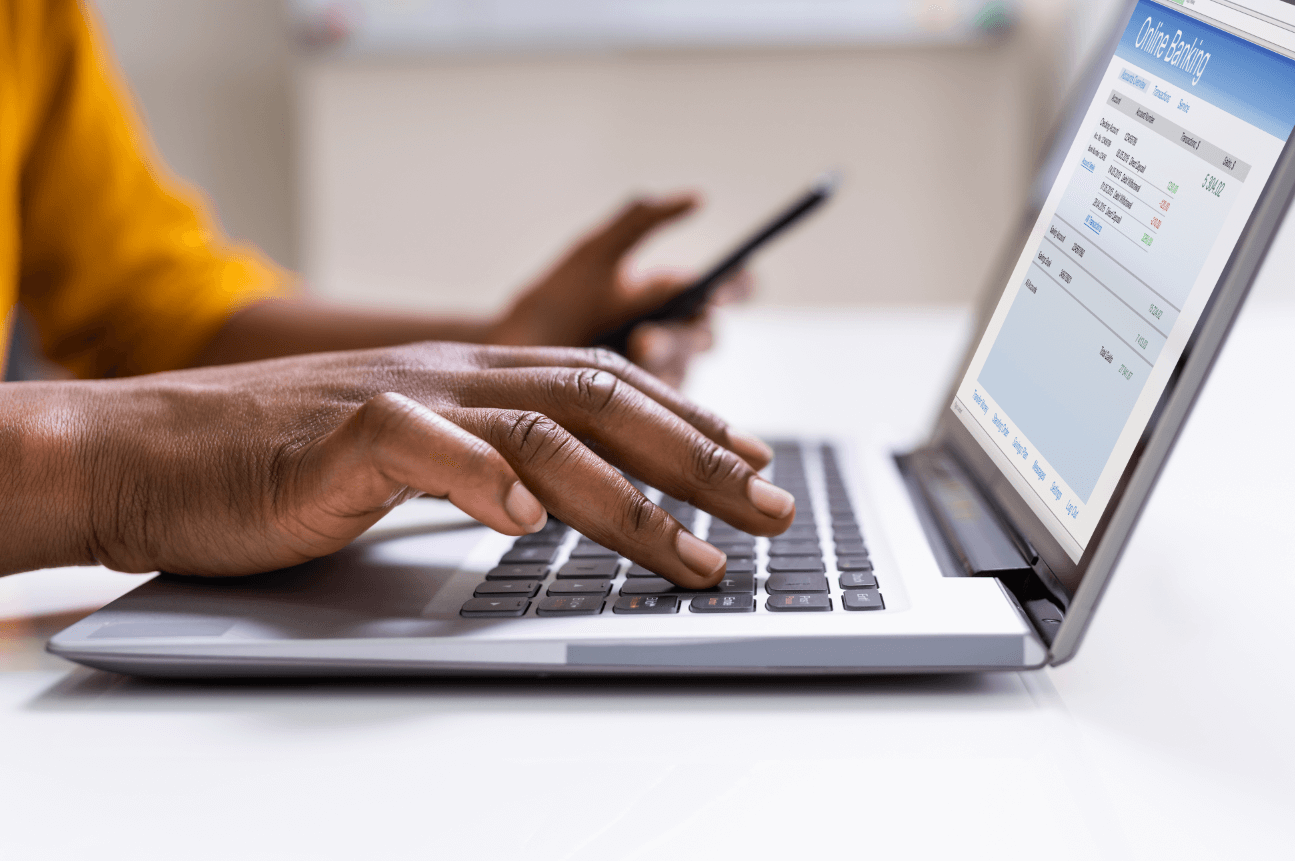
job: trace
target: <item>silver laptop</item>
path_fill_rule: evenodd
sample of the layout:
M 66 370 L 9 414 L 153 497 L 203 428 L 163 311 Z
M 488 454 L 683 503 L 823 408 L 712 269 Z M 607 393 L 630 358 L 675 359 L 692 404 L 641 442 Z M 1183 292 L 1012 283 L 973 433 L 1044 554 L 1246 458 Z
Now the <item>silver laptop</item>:
M 51 652 L 93 667 L 141 675 L 196 676 L 415 674 L 804 674 L 1026 669 L 1073 657 L 1132 530 L 1270 243 L 1295 186 L 1295 5 L 1281 0 L 1139 0 L 1122 19 L 1067 112 L 1039 173 L 1020 234 L 990 286 L 980 329 L 926 445 L 905 454 L 806 439 L 778 441 L 770 478 L 798 496 L 798 516 L 787 534 L 771 539 L 751 537 L 689 505 L 646 490 L 683 523 L 729 553 L 726 578 L 706 593 L 683 590 L 552 520 L 541 533 L 514 540 L 479 526 L 377 530 L 337 554 L 292 569 L 218 581 L 161 575 L 52 638 Z

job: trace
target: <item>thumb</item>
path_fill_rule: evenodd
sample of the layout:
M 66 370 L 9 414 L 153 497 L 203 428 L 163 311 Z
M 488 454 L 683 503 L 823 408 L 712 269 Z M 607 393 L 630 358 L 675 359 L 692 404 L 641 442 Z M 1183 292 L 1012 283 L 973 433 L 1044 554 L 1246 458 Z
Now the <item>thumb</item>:
M 696 280 L 692 275 L 681 272 L 658 272 L 649 275 L 628 286 L 621 315 L 627 320 L 648 312 L 654 310 L 686 289 Z

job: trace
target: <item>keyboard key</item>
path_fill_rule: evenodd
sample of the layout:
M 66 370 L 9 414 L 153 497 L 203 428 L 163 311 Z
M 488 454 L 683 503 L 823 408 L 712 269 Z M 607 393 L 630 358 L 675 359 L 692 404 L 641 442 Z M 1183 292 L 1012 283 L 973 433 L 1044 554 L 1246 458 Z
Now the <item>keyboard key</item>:
M 861 541 L 838 541 L 834 544 L 837 555 L 856 556 L 865 556 L 869 554 L 866 545 Z
M 569 528 L 566 524 L 550 515 L 547 519 L 544 527 L 537 534 L 565 536 Z
M 626 578 L 658 578 L 660 575 L 638 564 L 632 564 L 626 572 Z
M 539 591 L 539 582 L 528 580 L 513 580 L 491 581 L 487 580 L 477 586 L 474 592 L 474 596 L 495 595 L 521 595 L 527 597 L 532 597 Z
M 884 602 L 881 595 L 876 589 L 856 591 L 846 591 L 842 593 L 843 604 L 846 610 L 875 610 L 884 609 Z
M 768 562 L 768 569 L 771 573 L 800 572 L 825 573 L 826 568 L 821 557 L 804 555 L 803 556 L 771 557 Z
M 498 580 L 543 580 L 549 572 L 547 565 L 543 564 L 508 564 L 497 566 L 486 574 L 486 579 L 491 581 Z
M 833 538 L 835 542 L 852 541 L 862 543 L 864 538 L 857 526 L 852 524 L 847 526 L 833 526 Z
M 622 595 L 703 594 L 715 592 L 724 593 L 746 593 L 753 594 L 755 590 L 754 576 L 746 573 L 741 575 L 727 575 L 717 586 L 703 590 L 680 587 L 663 578 L 646 578 L 627 580 L 618 594 Z
M 776 573 L 769 576 L 766 582 L 766 587 L 769 593 L 825 593 L 829 590 L 826 578 L 820 574 L 803 572 L 793 573 Z
M 826 594 L 780 594 L 770 596 L 766 602 L 766 608 L 771 611 L 778 612 L 815 611 L 830 611 L 832 607 L 830 597 Z
M 794 523 L 787 530 L 773 540 L 818 540 L 818 531 L 816 526 L 805 524 L 798 524 Z
M 838 556 L 836 562 L 838 570 L 843 571 L 869 571 L 873 570 L 873 565 L 871 559 L 866 556 Z
M 756 564 L 754 559 L 737 559 L 729 558 L 726 564 L 726 574 L 730 575 L 739 574 L 754 574 L 756 570 Z
M 818 541 L 789 540 L 773 539 L 770 544 L 769 553 L 770 557 L 779 556 L 815 555 L 820 553 L 820 547 Z
M 619 559 L 613 558 L 611 559 L 581 559 L 568 562 L 559 569 L 557 575 L 557 579 L 574 579 L 611 578 L 615 577 L 619 567 Z
M 745 543 L 713 542 L 713 545 L 725 553 L 729 559 L 755 559 L 755 550 L 754 543 Z
M 878 585 L 876 578 L 873 572 L 869 570 L 867 571 L 853 571 L 842 573 L 839 579 L 839 583 L 842 589 L 875 589 Z
M 556 547 L 563 542 L 565 536 L 555 533 L 548 533 L 540 532 L 521 536 L 516 539 L 513 544 L 513 548 L 542 546 L 547 547 Z
M 515 546 L 503 555 L 500 561 L 501 565 L 506 565 L 530 563 L 541 563 L 546 564 L 551 563 L 557 554 L 558 549 L 556 545 L 534 545 L 532 546 Z
M 664 596 L 624 596 L 617 599 L 613 606 L 613 612 L 620 614 L 672 614 L 678 612 L 679 604 L 679 598 L 672 595 Z
M 603 595 L 570 595 L 572 596 L 546 597 L 540 600 L 537 605 L 537 615 L 543 616 L 596 615 L 602 611 L 604 604 Z
M 692 612 L 699 613 L 719 613 L 754 612 L 755 606 L 755 599 L 753 595 L 739 594 L 722 594 L 718 595 L 699 595 L 693 598 L 689 605 Z
M 518 617 L 523 615 L 529 606 L 530 602 L 526 597 L 510 596 L 488 596 L 470 598 L 462 607 L 460 612 L 463 617 Z
M 610 591 L 611 585 L 609 580 L 594 579 L 596 580 L 557 580 L 546 591 L 546 595 L 552 596 L 557 595 L 594 594 L 606 596 Z
M 571 559 L 596 558 L 615 558 L 619 556 L 618 552 L 602 546 L 586 538 L 582 538 L 573 549 L 570 555 Z

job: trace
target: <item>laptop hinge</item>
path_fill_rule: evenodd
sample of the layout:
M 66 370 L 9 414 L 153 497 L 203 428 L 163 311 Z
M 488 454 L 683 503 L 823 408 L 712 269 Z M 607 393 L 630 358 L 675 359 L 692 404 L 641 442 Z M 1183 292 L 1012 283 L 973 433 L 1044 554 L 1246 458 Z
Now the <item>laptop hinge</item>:
M 1005 523 L 997 510 L 957 461 L 948 453 L 937 448 L 926 448 L 896 457 L 938 560 L 946 576 L 996 577 L 1006 587 L 1040 637 L 1050 645 L 1064 617 L 1062 602 L 1048 583 L 1055 580 L 1033 547 Z

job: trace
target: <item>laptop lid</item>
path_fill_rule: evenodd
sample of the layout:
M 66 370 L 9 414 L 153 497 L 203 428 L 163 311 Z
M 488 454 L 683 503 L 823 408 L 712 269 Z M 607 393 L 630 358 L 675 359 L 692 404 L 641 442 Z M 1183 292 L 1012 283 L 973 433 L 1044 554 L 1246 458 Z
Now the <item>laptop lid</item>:
M 1072 656 L 1119 555 L 1260 264 L 1295 188 L 1295 6 L 1285 0 L 1138 0 L 1120 29 L 1118 43 L 1096 62 L 1094 79 L 1042 167 L 1033 216 L 992 297 L 932 442 L 953 455 L 1006 520 L 1040 577 L 1054 586 L 1067 612 L 1051 646 L 1054 664 Z

